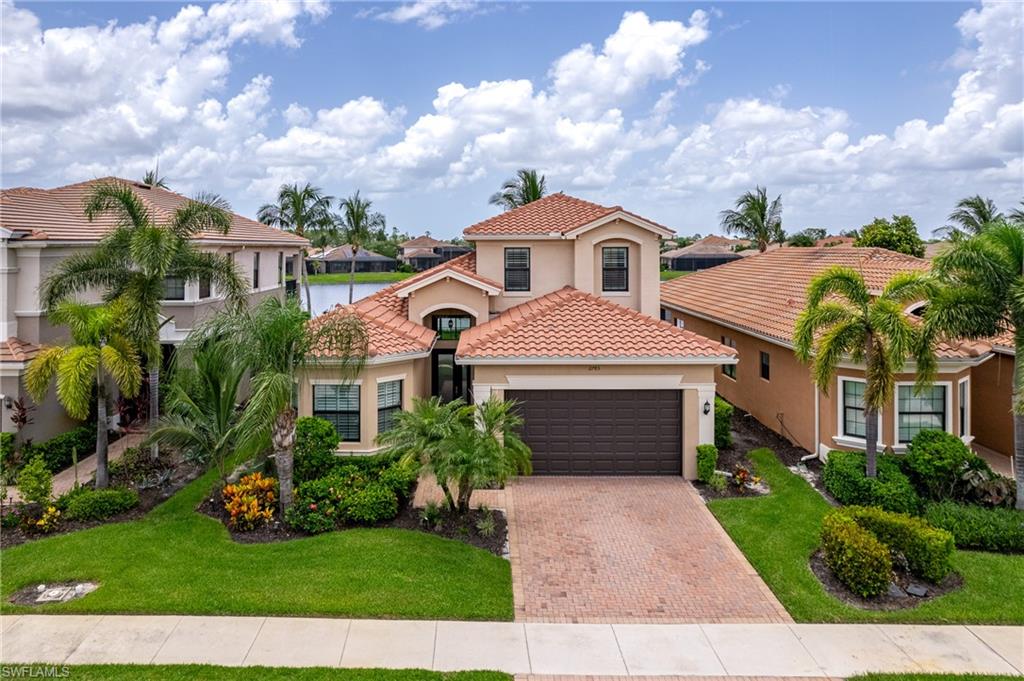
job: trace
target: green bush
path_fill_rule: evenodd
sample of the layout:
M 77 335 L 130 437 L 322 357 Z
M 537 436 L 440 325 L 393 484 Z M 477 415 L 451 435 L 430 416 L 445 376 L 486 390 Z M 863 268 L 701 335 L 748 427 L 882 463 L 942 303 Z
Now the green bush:
M 697 474 L 698 480 L 705 483 L 709 483 L 714 475 L 716 470 L 718 458 L 718 448 L 714 445 L 703 444 L 697 446 Z
M 731 447 L 733 443 L 731 425 L 735 407 L 716 395 L 714 405 L 715 426 L 714 433 L 715 446 L 719 449 L 723 449 Z
M 88 490 L 76 494 L 67 503 L 66 518 L 73 520 L 101 520 L 131 509 L 138 505 L 139 501 L 138 493 L 133 490 L 119 489 L 104 489 L 102 490 Z
M 897 457 L 883 454 L 877 456 L 877 477 L 872 479 L 865 476 L 865 454 L 861 452 L 834 451 L 829 453 L 822 477 L 825 487 L 836 500 L 845 505 L 877 506 L 889 511 L 916 514 L 920 509 L 920 501 L 915 490 L 908 477 L 902 472 Z
M 414 463 L 407 463 L 395 462 L 380 472 L 379 482 L 392 490 L 401 503 L 408 499 L 419 474 L 419 466 Z
M 343 518 L 340 508 L 347 491 L 344 481 L 336 475 L 300 483 L 296 491 L 292 507 L 288 509 L 285 519 L 288 524 L 311 534 L 316 534 L 333 530 Z
M 888 548 L 841 509 L 827 513 L 822 522 L 821 539 L 825 561 L 839 580 L 858 595 L 867 598 L 878 596 L 887 590 L 892 575 L 892 560 Z
M 298 482 L 316 479 L 328 475 L 337 464 L 338 457 L 335 452 L 340 440 L 335 428 L 329 421 L 316 417 L 301 417 L 296 422 L 296 437 L 294 451 L 294 479 Z
M 17 479 L 17 488 L 23 501 L 43 505 L 49 502 L 52 492 L 52 475 L 43 456 L 37 454 L 19 471 Z
M 372 524 L 380 521 L 393 519 L 398 513 L 398 500 L 395 492 L 380 482 L 373 482 L 354 492 L 346 501 L 346 514 L 348 519 L 354 522 Z
M 940 582 L 952 569 L 951 559 L 955 548 L 953 536 L 945 530 L 934 527 L 924 520 L 904 514 L 888 512 L 878 508 L 853 506 L 841 509 L 860 526 L 872 534 L 892 551 L 903 555 L 911 572 L 920 577 L 934 583 Z
M 910 477 L 921 495 L 934 500 L 949 499 L 955 497 L 963 475 L 967 470 L 981 468 L 985 463 L 978 457 L 956 436 L 941 430 L 927 429 L 919 432 L 908 446 L 904 463 Z
M 7 432 L 0 432 L 0 466 L 5 467 L 7 465 L 14 453 L 14 443 L 15 437 L 13 433 Z
M 1024 553 L 1024 512 L 1013 509 L 1001 508 L 987 508 L 946 501 L 930 504 L 926 507 L 924 517 L 933 526 L 944 529 L 952 534 L 957 547 L 964 549 L 973 549 L 1006 553 Z
M 96 432 L 94 426 L 84 425 L 73 429 L 41 443 L 26 443 L 22 448 L 22 458 L 26 461 L 36 456 L 43 456 L 49 470 L 53 472 L 60 472 L 72 465 L 72 450 L 76 448 L 79 461 L 94 453 L 95 449 Z

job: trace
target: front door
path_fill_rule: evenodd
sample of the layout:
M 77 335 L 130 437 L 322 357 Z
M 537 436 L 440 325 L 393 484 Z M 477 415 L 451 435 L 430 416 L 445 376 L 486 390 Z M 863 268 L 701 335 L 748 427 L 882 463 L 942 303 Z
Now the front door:
M 438 349 L 432 353 L 432 395 L 440 397 L 446 403 L 460 398 L 467 402 L 471 402 L 470 391 L 470 367 L 460 365 L 456 363 L 454 357 L 455 349 Z

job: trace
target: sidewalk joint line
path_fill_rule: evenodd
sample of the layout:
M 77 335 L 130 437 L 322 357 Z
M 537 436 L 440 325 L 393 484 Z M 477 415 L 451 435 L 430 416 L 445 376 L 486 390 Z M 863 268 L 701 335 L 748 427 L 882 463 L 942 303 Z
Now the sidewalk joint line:
M 925 667 L 906 649 L 900 645 L 898 641 L 888 634 L 884 628 L 879 624 L 876 623 L 871 625 L 874 626 L 880 631 L 882 635 L 894 645 L 923 672 L 926 671 Z
M 439 622 L 435 619 L 433 622 L 434 627 L 433 646 L 432 651 L 431 670 L 436 670 L 436 656 L 437 644 L 438 626 Z
M 343 640 L 340 653 L 338 658 L 337 667 L 341 667 L 344 656 L 345 651 L 347 647 L 347 640 L 350 634 L 351 629 L 353 621 L 350 617 L 347 621 L 347 625 L 345 630 L 345 634 Z
M 984 639 L 972 629 L 972 626 L 985 626 L 983 625 L 961 625 L 972 635 L 977 639 L 987 648 L 993 652 L 998 657 L 1007 663 L 1009 666 L 1020 674 L 1024 674 L 1024 659 L 1022 659 L 1020 667 L 1004 657 L 996 650 Z
M 613 639 L 615 640 L 616 646 L 623 664 L 627 677 L 632 675 L 630 671 L 617 636 L 616 628 L 614 624 L 608 624 L 613 634 Z
M 704 624 L 698 623 L 697 624 L 698 629 L 714 655 L 725 675 L 731 675 L 719 654 L 714 644 L 704 628 Z
M 168 641 L 180 624 L 184 616 L 178 614 L 177 620 L 153 655 L 150 659 L 150 664 L 153 664 L 153 662 L 165 646 Z
M 526 648 L 528 665 L 530 674 L 533 674 L 533 669 L 531 653 L 530 654 L 529 638 L 525 622 L 521 622 L 519 623 L 523 630 L 524 641 Z
M 259 627 L 257 630 L 256 634 L 250 643 L 242 659 L 241 666 L 245 666 L 245 663 L 248 657 L 251 653 L 253 647 L 267 621 L 268 617 L 263 617 Z
M 807 653 L 810 658 L 819 669 L 824 676 L 830 677 L 822 663 L 818 661 L 818 660 L 804 642 L 796 630 L 793 629 L 793 623 L 785 623 L 784 625 L 786 628 L 794 637 L 798 642 L 802 649 Z

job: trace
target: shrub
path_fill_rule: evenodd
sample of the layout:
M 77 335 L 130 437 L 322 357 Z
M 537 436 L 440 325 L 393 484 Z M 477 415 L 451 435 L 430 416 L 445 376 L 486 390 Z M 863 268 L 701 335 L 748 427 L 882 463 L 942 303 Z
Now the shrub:
M 954 551 L 953 536 L 945 530 L 934 527 L 924 520 L 899 513 L 888 512 L 878 508 L 853 506 L 845 508 L 843 512 L 853 519 L 857 524 L 872 534 L 892 551 L 903 555 L 911 572 L 920 577 L 934 583 L 940 582 L 952 569 L 951 559 Z
M 497 530 L 497 526 L 495 518 L 492 512 L 489 510 L 476 521 L 475 526 L 480 536 L 487 538 L 493 537 Z
M 399 461 L 391 464 L 380 472 L 379 481 L 395 493 L 400 502 L 407 500 L 418 477 L 420 467 L 414 463 L 403 464 Z
M 436 501 L 429 501 L 420 513 L 420 519 L 423 524 L 429 528 L 437 528 L 442 525 L 443 517 L 441 506 Z
M 727 487 L 728 481 L 724 474 L 715 472 L 708 483 L 711 489 L 719 493 L 724 491 Z
M 17 487 L 23 501 L 43 505 L 49 502 L 52 492 L 52 475 L 42 455 L 35 455 L 19 472 L 17 480 Z
M 13 457 L 15 452 L 14 443 L 15 437 L 13 433 L 7 432 L 0 432 L 0 470 L 5 472 L 13 465 Z
M 904 462 L 910 478 L 922 495 L 935 500 L 952 498 L 961 482 L 964 472 L 970 469 L 978 469 L 980 460 L 958 437 L 944 431 L 929 429 L 920 431 L 913 439 L 908 447 Z
M 346 500 L 345 506 L 347 518 L 353 522 L 362 523 L 373 523 L 394 518 L 398 513 L 398 500 L 396 494 L 390 488 L 379 482 L 370 483 L 351 494 Z
M 927 505 L 924 517 L 931 524 L 951 533 L 957 546 L 963 549 L 974 549 L 1007 553 L 1024 553 L 1024 512 L 1013 509 L 999 508 L 985 508 L 946 501 Z
M 716 395 L 714 405 L 715 427 L 714 439 L 716 448 L 721 449 L 731 447 L 733 443 L 731 425 L 735 407 Z
M 46 508 L 41 517 L 36 520 L 32 523 L 32 529 L 44 533 L 48 533 L 54 531 L 58 526 L 60 520 L 61 514 L 60 510 L 51 505 Z
M 277 498 L 277 480 L 271 477 L 266 477 L 257 472 L 242 477 L 237 484 L 226 485 L 222 491 L 223 506 L 230 516 L 229 527 L 241 531 L 250 531 L 272 519 Z
M 316 417 L 301 417 L 296 422 L 296 437 L 294 451 L 294 477 L 297 482 L 326 477 L 337 464 L 338 457 L 335 452 L 340 440 L 335 428 L 329 421 Z
M 968 470 L 962 476 L 958 499 L 966 502 L 979 504 L 984 506 L 1014 508 L 1016 500 L 1016 485 L 1014 480 L 997 474 L 986 466 Z M 985 463 L 979 456 L 978 461 Z
M 825 561 L 839 580 L 859 596 L 868 598 L 880 595 L 887 590 L 891 578 L 892 562 L 889 551 L 876 537 L 862 527 L 841 508 L 827 513 L 822 522 L 821 538 Z
M 138 505 L 139 499 L 136 491 L 123 489 L 106 489 L 102 490 L 86 490 L 75 494 L 66 504 L 66 518 L 74 520 L 101 520 L 131 509 Z
M 316 534 L 333 530 L 343 518 L 341 506 L 350 488 L 343 476 L 333 475 L 326 477 L 301 483 L 297 489 L 293 505 L 288 511 L 286 521 L 292 526 L 312 534 Z
M 23 459 L 27 460 L 38 455 L 43 457 L 49 469 L 54 472 L 62 471 L 72 465 L 72 450 L 76 448 L 79 461 L 95 452 L 96 427 L 87 425 L 78 427 L 41 443 L 26 443 L 22 448 Z
M 920 508 L 920 501 L 911 482 L 901 470 L 897 457 L 890 455 L 878 455 L 877 460 L 877 478 L 867 478 L 865 472 L 865 453 L 859 452 L 832 451 L 829 455 L 822 476 L 825 487 L 836 500 L 845 505 L 877 506 L 889 511 L 916 514 Z
M 697 446 L 697 474 L 698 480 L 705 483 L 709 483 L 714 475 L 716 470 L 718 458 L 718 448 L 714 445 L 703 444 Z

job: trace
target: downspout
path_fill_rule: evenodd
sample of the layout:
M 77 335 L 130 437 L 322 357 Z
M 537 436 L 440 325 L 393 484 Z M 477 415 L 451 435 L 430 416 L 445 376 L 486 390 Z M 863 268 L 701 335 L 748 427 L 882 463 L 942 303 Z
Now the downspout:
M 814 393 L 814 405 L 815 409 L 814 420 L 814 451 L 806 456 L 801 457 L 800 462 L 820 458 L 819 454 L 820 448 L 820 392 L 817 386 L 812 382 Z

